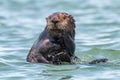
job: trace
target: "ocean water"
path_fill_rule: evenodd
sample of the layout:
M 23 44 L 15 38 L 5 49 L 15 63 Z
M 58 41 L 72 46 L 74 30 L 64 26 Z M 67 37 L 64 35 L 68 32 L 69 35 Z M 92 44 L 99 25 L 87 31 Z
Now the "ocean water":
M 0 80 L 120 80 L 120 0 L 55 0 L 53 1 L 47 0 L 0 0 Z M 97 64 L 95 65 L 81 64 L 69 65 L 71 64 L 61 65 L 56 65 L 37 63 L 29 63 L 26 61 L 26 57 L 32 45 L 39 35 L 44 29 L 46 25 L 46 21 L 45 19 L 46 17 L 55 12 L 64 12 L 68 13 L 72 15 L 76 21 L 76 34 L 75 38 L 76 48 L 75 54 L 83 61 L 90 61 L 96 59 L 103 58 L 107 58 L 110 60 L 106 63 Z

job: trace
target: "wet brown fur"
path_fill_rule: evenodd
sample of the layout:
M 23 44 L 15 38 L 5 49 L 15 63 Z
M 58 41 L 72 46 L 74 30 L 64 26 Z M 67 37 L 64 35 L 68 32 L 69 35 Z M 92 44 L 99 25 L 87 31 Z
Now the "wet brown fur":
M 45 63 L 60 64 L 60 63 L 65 61 L 66 62 L 72 63 L 73 58 L 74 60 L 75 54 L 74 56 L 75 46 L 74 40 L 75 36 L 75 23 L 74 23 L 75 21 L 72 16 L 66 13 L 60 12 L 56 12 L 58 13 L 54 13 L 46 18 L 47 22 L 46 28 L 44 30 L 40 35 L 38 39 L 36 40 L 28 54 L 27 59 L 28 62 L 36 62 Z

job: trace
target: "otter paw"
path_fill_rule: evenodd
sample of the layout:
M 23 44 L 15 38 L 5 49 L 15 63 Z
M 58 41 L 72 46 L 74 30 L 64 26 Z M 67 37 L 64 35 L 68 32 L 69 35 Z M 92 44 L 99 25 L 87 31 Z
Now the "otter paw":
M 90 62 L 88 63 L 90 64 L 94 64 L 107 62 L 109 60 L 106 58 L 102 58 L 104 59 L 97 59 Z

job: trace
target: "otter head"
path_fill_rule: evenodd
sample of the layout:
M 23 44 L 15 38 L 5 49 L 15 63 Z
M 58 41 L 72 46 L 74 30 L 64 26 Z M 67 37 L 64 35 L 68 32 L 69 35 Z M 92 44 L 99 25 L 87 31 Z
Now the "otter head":
M 57 32 L 62 33 L 64 32 L 70 34 L 73 38 L 75 34 L 75 21 L 72 16 L 66 13 L 60 12 L 56 12 L 58 13 L 54 13 L 49 16 L 46 18 L 47 22 L 47 30 L 53 34 L 53 33 L 57 34 L 59 33 Z

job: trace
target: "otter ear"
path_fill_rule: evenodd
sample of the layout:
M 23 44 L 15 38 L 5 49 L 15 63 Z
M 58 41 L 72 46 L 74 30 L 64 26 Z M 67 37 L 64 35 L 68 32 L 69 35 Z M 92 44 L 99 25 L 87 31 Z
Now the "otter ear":
M 75 23 L 75 18 L 74 20 L 72 16 L 71 22 Z
M 74 18 L 73 20 L 75 22 L 76 22 Z
M 75 20 L 72 15 L 69 15 L 70 19 L 71 22 L 75 22 Z
M 46 17 L 46 20 L 48 20 L 48 17 Z

